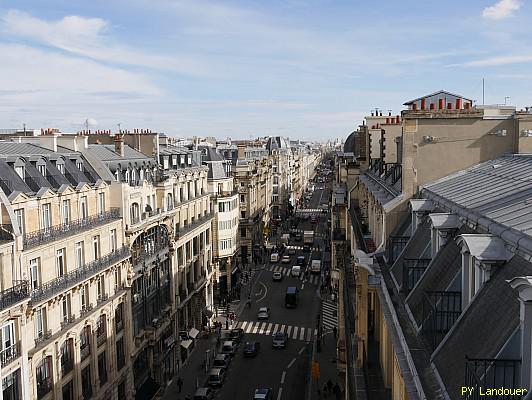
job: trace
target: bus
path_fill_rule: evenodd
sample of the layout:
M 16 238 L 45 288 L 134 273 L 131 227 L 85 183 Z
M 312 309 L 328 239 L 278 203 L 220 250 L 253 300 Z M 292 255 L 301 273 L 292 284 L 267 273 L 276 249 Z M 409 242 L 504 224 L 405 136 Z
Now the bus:
M 288 308 L 294 308 L 297 306 L 298 302 L 298 291 L 297 287 L 288 287 L 286 292 L 285 299 L 285 307 Z

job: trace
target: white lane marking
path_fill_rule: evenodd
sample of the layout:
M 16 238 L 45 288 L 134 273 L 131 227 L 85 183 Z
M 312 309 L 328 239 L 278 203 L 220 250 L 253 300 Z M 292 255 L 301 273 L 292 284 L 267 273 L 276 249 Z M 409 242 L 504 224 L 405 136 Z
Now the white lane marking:
M 261 323 L 258 333 L 261 334 L 263 334 L 265 329 L 267 325 L 267 324 L 268 323 L 264 322 L 262 323 Z
M 282 325 L 279 331 L 284 333 L 285 327 L 285 325 Z
M 242 324 L 241 329 L 243 329 L 245 332 L 246 325 L 249 323 L 246 321 L 245 320 Z
M 275 324 L 272 334 L 275 334 L 277 331 L 278 330 L 279 324 Z
M 302 291 L 304 288 L 304 283 L 302 283 L 301 288 Z
M 259 299 L 255 301 L 259 302 L 261 301 L 266 297 L 268 290 L 265 284 L 259 281 L 258 283 L 264 287 L 265 292 L 264 295 Z M 262 291 L 261 292 L 262 294 Z
M 252 333 L 254 334 L 258 334 L 257 333 L 260 323 L 257 323 L 254 328 Z
M 312 329 L 311 331 L 310 327 L 307 331 L 307 336 L 306 341 L 309 342 L 310 342 L 312 333 Z
M 292 331 L 292 326 L 287 326 L 287 328 L 286 332 L 288 337 L 290 337 L 291 329 Z
M 267 328 L 266 330 L 266 334 L 269 335 L 271 333 L 273 324 L 271 323 L 269 323 Z
M 301 355 L 305 349 L 305 347 L 303 347 L 299 350 L 298 354 Z
M 244 332 L 248 333 L 252 333 L 253 327 L 253 322 L 249 322 L 249 323 L 246 328 L 246 331 Z
M 303 327 L 301 327 L 300 334 L 299 340 L 300 338 L 300 340 L 304 340 L 304 338 L 305 328 Z
M 286 375 L 286 371 L 283 371 L 281 379 L 281 384 L 284 384 L 285 377 Z
M 277 400 L 280 400 L 281 399 L 282 391 L 282 387 L 280 387 L 279 390 L 277 398 Z
M 317 336 L 317 329 L 314 329 L 314 336 Z
M 289 364 L 288 363 L 287 369 L 288 369 L 296 362 L 296 358 L 293 358 Z
M 293 334 L 292 338 L 295 339 L 297 339 L 298 327 L 294 327 Z

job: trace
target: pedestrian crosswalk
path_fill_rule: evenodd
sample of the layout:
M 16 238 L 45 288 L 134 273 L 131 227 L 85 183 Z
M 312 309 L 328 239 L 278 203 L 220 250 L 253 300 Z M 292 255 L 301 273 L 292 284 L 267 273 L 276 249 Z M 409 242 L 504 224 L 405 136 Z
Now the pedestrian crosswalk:
M 314 231 L 314 236 L 317 237 L 326 237 L 327 234 L 325 233 L 319 233 Z M 303 229 L 292 229 L 290 230 L 291 232 L 300 233 L 302 234 L 306 231 Z
M 273 266 L 266 267 L 266 271 L 267 270 L 271 272 L 279 272 L 285 276 L 290 276 L 291 271 L 291 267 L 288 267 L 275 265 Z M 320 281 L 320 275 L 318 275 L 312 274 L 307 277 L 306 281 L 310 283 L 315 285 L 319 285 Z M 305 281 L 305 278 L 303 273 L 299 275 L 299 280 L 304 281 Z
M 310 342 L 313 337 L 317 335 L 317 330 L 312 328 L 287 325 L 278 323 L 257 321 L 240 321 L 235 327 L 243 329 L 245 333 L 271 336 L 278 332 L 282 332 L 286 334 L 289 339 Z
M 225 318 L 232 313 L 236 316 L 239 303 L 238 301 L 228 303 L 229 307 L 226 306 L 228 305 L 222 306 L 215 306 L 215 317 L 219 318 L 221 317 Z M 228 313 L 229 310 L 229 315 Z
M 324 328 L 332 329 L 333 327 L 337 328 L 338 322 L 338 318 L 337 303 L 333 301 L 329 300 L 323 300 L 322 305 L 322 320 Z
M 297 252 L 297 250 L 302 251 L 304 250 L 304 247 L 302 246 L 293 245 L 289 245 L 285 247 L 287 248 L 285 249 L 295 249 Z M 314 246 L 311 250 L 317 252 L 320 251 L 320 247 L 318 246 Z

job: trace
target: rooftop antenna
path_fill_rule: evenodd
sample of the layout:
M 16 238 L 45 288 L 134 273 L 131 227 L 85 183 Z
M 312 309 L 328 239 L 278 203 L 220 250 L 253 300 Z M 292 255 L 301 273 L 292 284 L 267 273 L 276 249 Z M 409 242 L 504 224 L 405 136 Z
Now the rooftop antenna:
M 23 128 L 24 136 L 26 136 L 26 125 L 27 124 L 23 123 Z
M 510 99 L 510 96 L 505 96 L 504 99 L 504 105 L 507 105 L 507 100 Z
M 482 78 L 482 104 L 485 105 L 485 80 L 486 79 Z
M 85 124 L 85 128 L 88 132 L 89 126 L 89 124 L 88 117 L 85 121 L 84 126 Z
M 120 134 L 121 132 L 121 123 L 119 123 L 117 124 L 119 131 Z

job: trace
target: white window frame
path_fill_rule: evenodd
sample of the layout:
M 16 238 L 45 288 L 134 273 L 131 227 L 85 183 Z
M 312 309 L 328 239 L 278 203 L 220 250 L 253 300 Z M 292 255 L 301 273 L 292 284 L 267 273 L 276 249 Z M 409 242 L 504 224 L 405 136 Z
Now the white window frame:
M 76 268 L 79 268 L 83 266 L 85 262 L 84 251 L 84 241 L 79 241 L 81 242 L 76 242 L 75 246 L 76 256 Z
M 100 235 L 95 235 L 97 236 L 93 236 L 93 241 L 92 239 L 93 247 L 93 259 L 96 260 L 100 258 L 101 256 L 101 250 L 100 239 Z
M 51 203 L 45 203 L 42 205 L 41 212 L 41 217 L 42 229 L 46 230 L 51 228 L 52 224 L 52 216 Z
M 117 239 L 117 230 L 115 229 L 111 229 L 110 232 L 110 236 L 111 252 L 112 252 L 116 251 L 118 246 Z
M 40 272 L 40 258 L 30 259 L 29 263 L 31 286 L 32 290 L 38 289 L 41 285 Z
M 63 200 L 62 201 L 62 214 L 63 224 L 65 225 L 69 225 L 71 220 L 71 214 L 70 199 L 65 199 Z
M 79 216 L 81 220 L 84 220 L 88 218 L 88 209 L 87 196 L 83 196 L 80 198 L 79 209 Z
M 60 277 L 66 274 L 66 253 L 65 248 L 61 248 L 56 251 L 56 260 L 57 272 L 57 276 Z
M 99 209 L 98 211 L 100 215 L 104 214 L 105 212 L 105 194 L 104 192 L 100 192 L 98 195 L 98 205 Z

